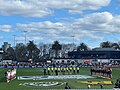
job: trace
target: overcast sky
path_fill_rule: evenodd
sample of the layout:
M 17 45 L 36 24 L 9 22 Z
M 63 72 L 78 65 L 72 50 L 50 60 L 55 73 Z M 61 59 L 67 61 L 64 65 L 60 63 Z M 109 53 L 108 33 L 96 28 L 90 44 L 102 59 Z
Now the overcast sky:
M 116 42 L 120 41 L 120 1 L 118 0 L 0 0 L 0 45 L 7 41 L 8 42 L 13 45 L 14 45 L 14 35 L 15 37 L 15 41 L 18 43 L 25 43 L 25 35 L 24 31 L 26 31 L 27 42 L 30 40 L 34 40 L 35 43 L 38 44 L 42 42 L 45 43 L 53 43 L 54 40 L 58 40 L 61 43 L 72 43 L 79 44 L 82 42 L 86 43 L 88 46 L 93 47 L 98 47 L 101 42 L 106 41 Z

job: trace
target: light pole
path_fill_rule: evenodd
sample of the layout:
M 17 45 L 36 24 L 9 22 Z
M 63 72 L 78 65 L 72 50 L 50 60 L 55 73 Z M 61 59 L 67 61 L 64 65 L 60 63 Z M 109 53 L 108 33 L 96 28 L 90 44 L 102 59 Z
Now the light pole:
M 15 43 L 16 37 L 16 35 L 13 35 L 14 39 L 14 46 L 16 46 L 16 41 Z
M 73 46 L 74 44 L 74 39 L 75 35 L 70 36 L 72 37 L 73 41 Z
M 25 46 L 26 44 L 27 37 L 26 36 L 27 30 L 24 30 L 25 36 Z
M 14 39 L 14 44 L 15 56 L 15 60 L 17 60 L 17 53 L 16 46 L 17 40 L 16 39 L 16 35 L 13 35 Z
M 74 28 L 75 30 L 74 25 L 71 24 L 70 27 L 71 25 L 72 33 L 71 37 L 73 40 L 73 44 L 74 46 L 74 41 L 75 37 L 74 30 Z

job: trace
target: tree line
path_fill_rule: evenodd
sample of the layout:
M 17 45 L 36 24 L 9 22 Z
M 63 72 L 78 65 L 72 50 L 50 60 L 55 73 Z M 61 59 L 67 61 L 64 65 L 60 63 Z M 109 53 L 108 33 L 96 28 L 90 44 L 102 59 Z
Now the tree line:
M 26 45 L 25 45 L 22 43 L 17 44 L 15 47 L 9 47 L 6 52 L 5 50 L 3 54 L 3 59 L 18 60 L 18 61 L 21 60 L 19 61 L 28 60 L 32 60 L 34 62 L 39 62 L 40 60 L 44 60 L 45 58 L 41 56 L 40 55 L 40 50 L 37 46 L 33 41 L 28 41 L 30 42 Z M 108 41 L 100 43 L 99 49 L 100 48 L 113 48 L 117 50 L 120 50 L 120 44 L 118 43 L 114 43 Z M 54 41 L 54 43 L 52 45 L 52 50 L 56 51 L 55 52 L 55 58 L 58 58 L 59 51 L 62 50 L 62 44 L 59 43 L 59 41 Z M 92 50 L 88 45 L 84 43 L 80 43 L 79 47 L 78 45 L 77 47 L 77 51 L 85 51 Z M 48 59 L 50 59 L 49 55 L 47 58 Z

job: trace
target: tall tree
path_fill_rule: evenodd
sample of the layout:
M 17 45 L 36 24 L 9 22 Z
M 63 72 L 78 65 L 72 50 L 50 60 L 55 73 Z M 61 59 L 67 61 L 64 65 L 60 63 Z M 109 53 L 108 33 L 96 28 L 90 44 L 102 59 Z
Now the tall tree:
M 8 59 L 15 60 L 16 58 L 15 54 L 15 50 L 11 47 L 10 47 L 7 49 Z
M 34 49 L 33 58 L 34 62 L 39 62 L 40 57 L 39 53 L 40 55 L 40 50 L 37 48 Z
M 28 60 L 27 55 L 27 51 L 26 46 L 22 43 L 20 43 L 16 45 L 16 52 L 15 50 L 16 55 L 16 59 L 21 61 L 22 60 Z
M 36 58 L 40 57 L 39 56 L 40 51 L 34 43 L 33 41 L 29 41 L 29 44 L 27 45 L 28 57 L 28 58 L 33 60 L 33 62 L 36 62 Z
M 104 42 L 103 41 L 100 45 L 101 48 L 111 48 L 112 47 L 112 43 L 108 41 Z
M 79 43 L 81 44 L 77 47 L 77 51 L 85 51 L 89 50 L 88 46 L 86 44 L 82 43 Z
M 112 48 L 117 49 L 115 50 L 119 50 L 120 48 L 119 44 L 117 43 L 112 43 Z
M 54 41 L 54 44 L 52 45 L 52 49 L 55 50 L 55 57 L 58 57 L 59 52 L 58 54 L 59 50 L 63 49 L 62 48 L 62 47 L 61 43 L 60 45 L 58 41 Z
M 13 48 L 11 47 L 9 47 L 6 52 L 4 51 L 3 55 L 3 59 L 6 59 L 15 60 L 15 52 Z

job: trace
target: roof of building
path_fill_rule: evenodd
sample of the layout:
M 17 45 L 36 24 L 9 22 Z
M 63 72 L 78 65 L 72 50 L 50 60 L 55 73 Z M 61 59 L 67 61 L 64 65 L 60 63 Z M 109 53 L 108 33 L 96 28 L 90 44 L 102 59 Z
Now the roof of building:
M 96 48 L 92 50 L 96 51 L 116 51 L 116 49 L 112 48 Z

